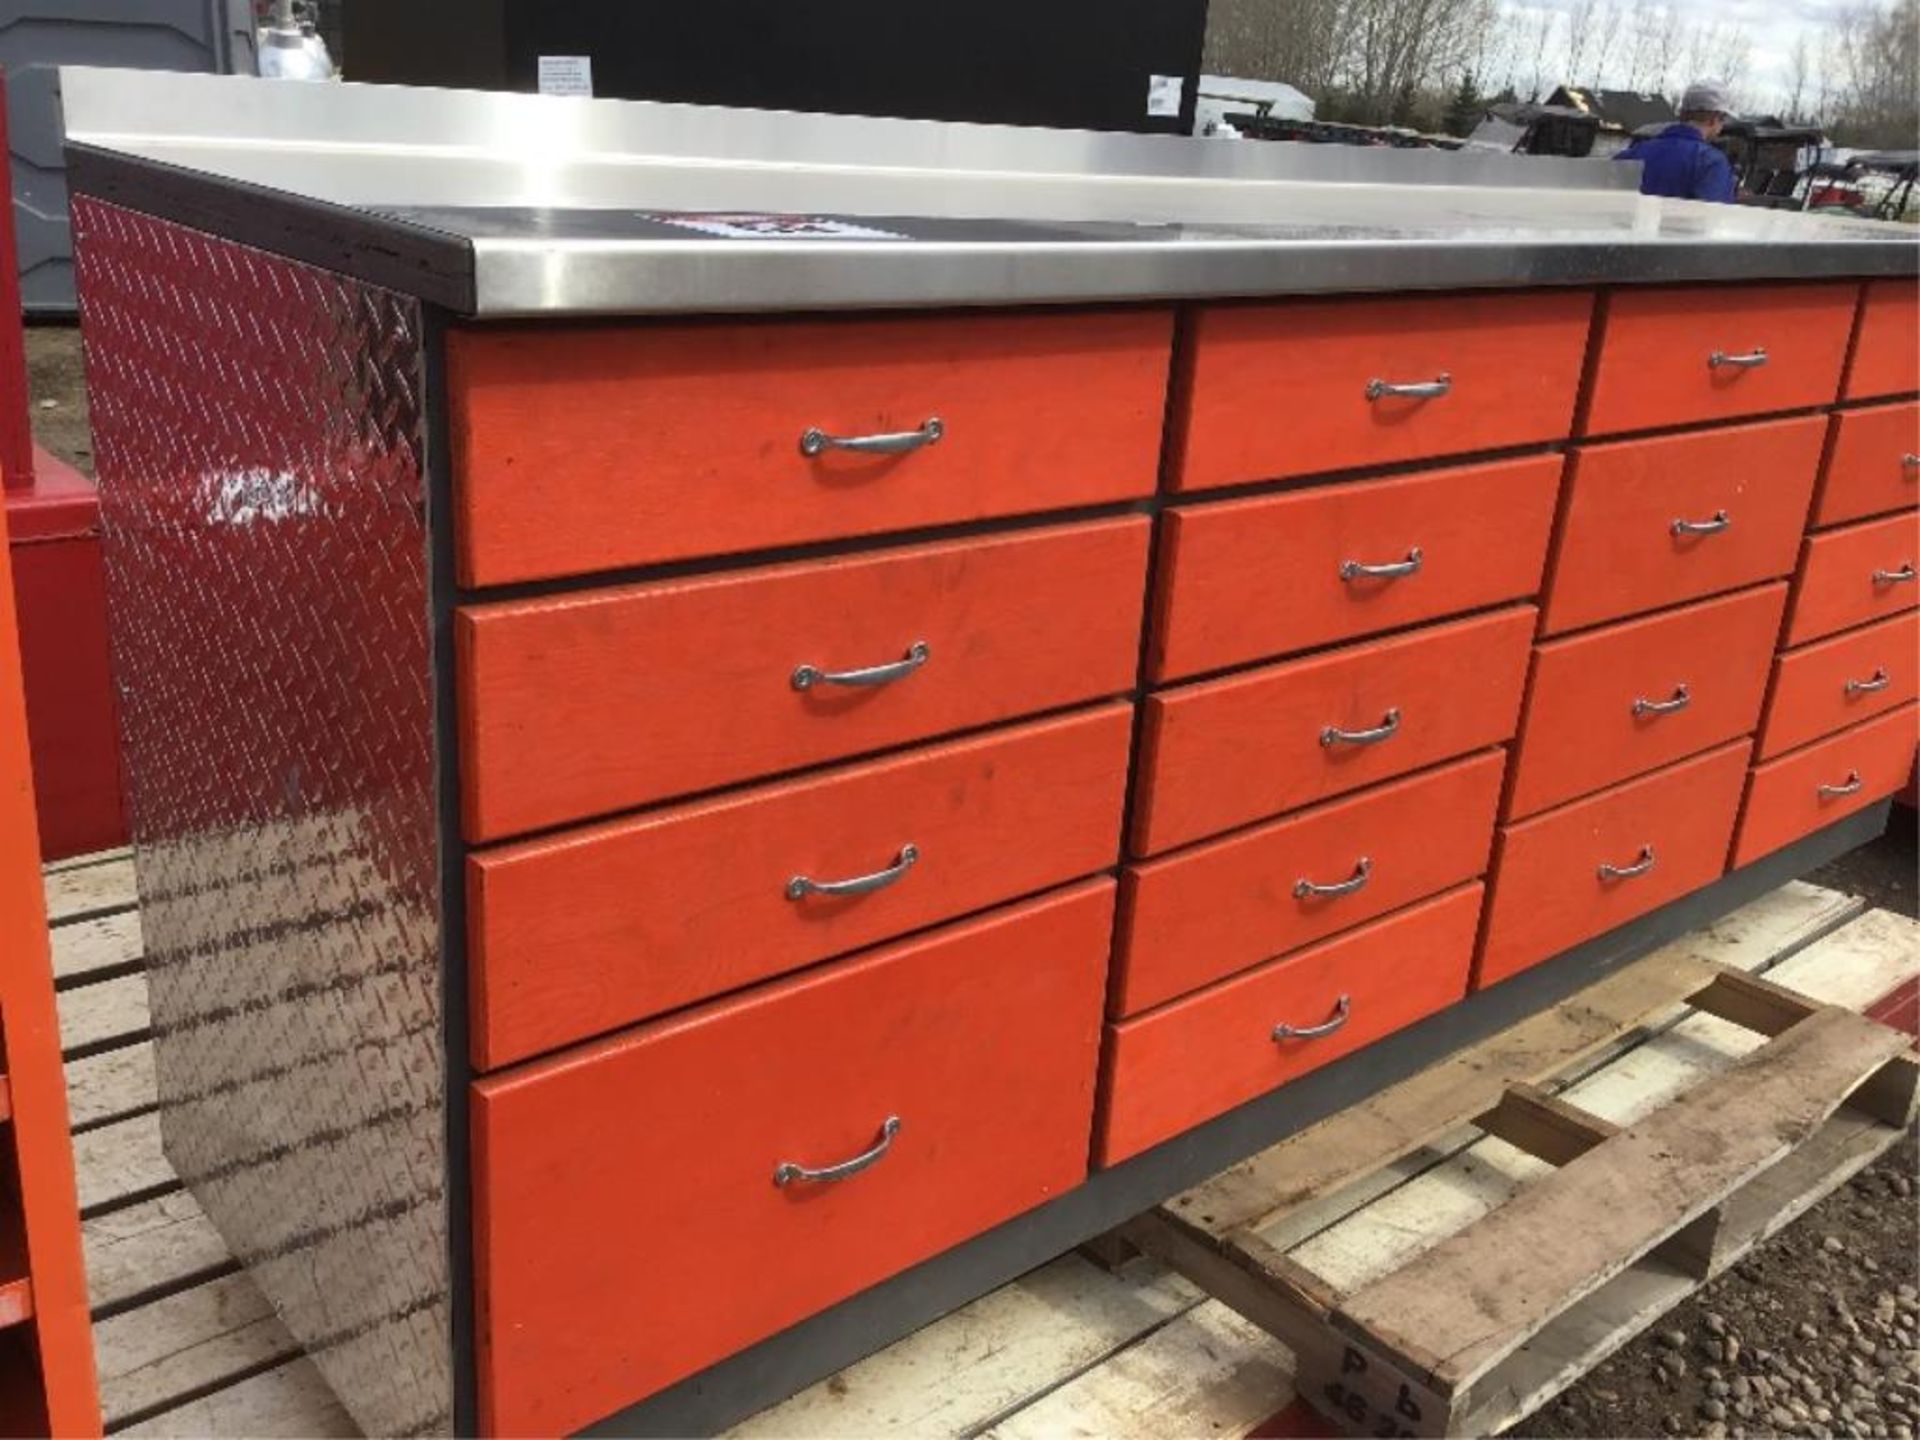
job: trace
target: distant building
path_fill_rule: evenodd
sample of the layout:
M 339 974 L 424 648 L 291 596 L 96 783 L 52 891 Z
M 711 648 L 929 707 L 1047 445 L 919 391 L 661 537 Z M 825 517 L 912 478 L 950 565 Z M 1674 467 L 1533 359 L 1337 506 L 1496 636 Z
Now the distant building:
M 1194 135 L 1213 134 L 1225 116 L 1232 114 L 1300 121 L 1312 121 L 1315 111 L 1314 101 L 1298 89 L 1282 82 L 1254 80 L 1204 74 L 1199 77 L 1194 127 Z
M 1600 124 L 1591 153 L 1600 156 L 1609 155 L 1629 144 L 1635 133 L 1672 123 L 1679 118 L 1670 101 L 1662 94 L 1562 86 L 1552 92 L 1545 103 L 1552 107 L 1565 107 L 1593 116 Z

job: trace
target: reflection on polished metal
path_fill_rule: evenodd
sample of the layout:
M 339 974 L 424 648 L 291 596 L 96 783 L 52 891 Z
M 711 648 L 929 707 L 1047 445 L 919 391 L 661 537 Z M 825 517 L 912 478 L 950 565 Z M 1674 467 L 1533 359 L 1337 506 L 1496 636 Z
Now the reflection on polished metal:
M 1920 242 L 1903 226 L 1638 195 L 1633 166 L 1614 162 L 1201 140 L 506 94 L 348 85 L 282 86 L 243 78 L 65 68 L 60 76 L 82 189 L 138 181 L 144 203 L 163 210 L 171 198 L 247 194 L 229 213 L 266 249 L 295 227 L 311 233 L 334 218 L 329 261 L 359 274 L 376 265 L 457 279 L 463 307 L 484 315 L 779 310 L 1576 283 L 1920 273 Z M 859 225 L 757 228 L 732 212 L 858 219 Z
M 161 1131 L 170 1163 L 366 1435 L 427 1436 L 454 1429 L 439 879 L 429 654 L 421 309 L 414 301 L 82 196 L 72 207 L 126 777 L 152 1015 Z

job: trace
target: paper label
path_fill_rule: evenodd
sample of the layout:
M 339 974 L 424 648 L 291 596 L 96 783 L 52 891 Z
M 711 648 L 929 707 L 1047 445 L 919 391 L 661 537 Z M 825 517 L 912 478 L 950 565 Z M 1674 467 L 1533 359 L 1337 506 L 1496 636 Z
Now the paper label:
M 538 57 L 538 91 L 544 95 L 579 96 L 591 97 L 593 93 L 590 56 L 553 56 L 543 55 Z
M 905 235 L 824 217 L 798 215 L 751 214 L 660 214 L 652 217 L 665 224 L 723 238 L 762 239 L 817 239 L 906 240 Z
M 1152 117 L 1176 117 L 1180 114 L 1184 83 L 1184 76 L 1150 75 L 1147 96 L 1147 114 Z

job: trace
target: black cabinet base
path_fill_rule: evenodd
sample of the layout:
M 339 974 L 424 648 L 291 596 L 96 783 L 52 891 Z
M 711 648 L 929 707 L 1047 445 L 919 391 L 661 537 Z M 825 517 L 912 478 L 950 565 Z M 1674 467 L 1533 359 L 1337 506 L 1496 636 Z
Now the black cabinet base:
M 1552 1005 L 1609 972 L 1882 834 L 1890 805 L 1883 802 L 1725 876 L 1713 884 L 1533 968 L 1409 1028 L 1108 1170 L 1097 1172 L 1073 1191 L 823 1312 L 587 1429 L 588 1435 L 655 1436 L 711 1434 L 771 1405 L 1327 1115 L 1411 1076 L 1446 1055 Z

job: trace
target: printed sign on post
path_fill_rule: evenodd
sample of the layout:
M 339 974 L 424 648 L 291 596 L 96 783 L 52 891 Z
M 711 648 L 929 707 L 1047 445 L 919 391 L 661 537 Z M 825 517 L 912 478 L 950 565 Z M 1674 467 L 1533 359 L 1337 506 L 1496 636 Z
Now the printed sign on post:
M 1149 77 L 1147 101 L 1147 115 L 1154 117 L 1176 117 L 1180 114 L 1184 83 L 1184 77 L 1154 74 Z
M 538 91 L 544 95 L 579 96 L 591 97 L 593 93 L 590 56 L 555 56 L 543 55 L 538 57 Z

